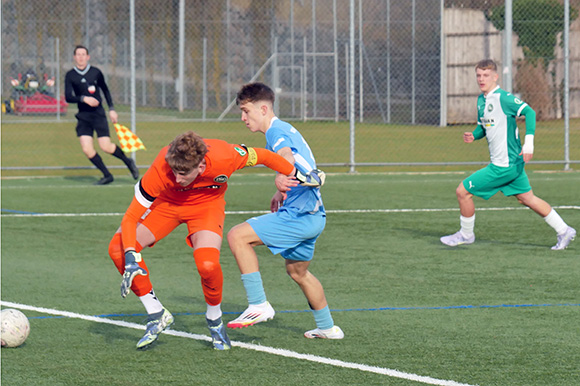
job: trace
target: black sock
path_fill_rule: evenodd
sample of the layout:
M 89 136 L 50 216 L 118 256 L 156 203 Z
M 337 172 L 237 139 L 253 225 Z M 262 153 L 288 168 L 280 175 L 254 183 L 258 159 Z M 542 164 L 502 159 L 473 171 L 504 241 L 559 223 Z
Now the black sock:
M 99 154 L 97 153 L 94 157 L 89 159 L 104 175 L 106 177 L 110 176 L 111 174 L 105 165 L 101 158 Z
M 110 155 L 112 155 L 121 160 L 128 166 L 130 166 L 130 158 L 128 158 L 125 154 L 119 147 L 115 145 L 115 151 Z

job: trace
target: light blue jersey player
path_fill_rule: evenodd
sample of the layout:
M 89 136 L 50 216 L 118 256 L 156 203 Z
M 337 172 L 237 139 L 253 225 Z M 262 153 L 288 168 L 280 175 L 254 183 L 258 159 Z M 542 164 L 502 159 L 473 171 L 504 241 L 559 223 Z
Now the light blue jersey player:
M 508 196 L 515 196 L 521 204 L 527 206 L 543 218 L 557 232 L 557 244 L 552 247 L 553 250 L 564 250 L 576 236 L 576 230 L 566 224 L 557 212 L 546 202 L 533 193 L 528 177 L 524 169 L 525 163 L 532 159 L 536 120 L 535 111 L 524 102 L 497 86 L 498 77 L 497 66 L 492 60 L 487 59 L 479 62 L 476 67 L 476 76 L 479 88 L 482 92 L 478 99 L 478 125 L 474 131 L 464 133 L 464 142 L 469 143 L 485 137 L 488 143 L 491 163 L 484 168 L 472 174 L 460 183 L 456 191 L 460 209 L 460 230 L 453 234 L 441 237 L 441 243 L 452 247 L 464 244 L 472 244 L 475 240 L 474 228 L 475 218 L 475 208 L 472 197 L 477 196 L 487 200 L 499 191 Z M 516 118 L 522 115 L 526 118 L 526 133 L 523 147 L 520 141 Z
M 344 335 L 343 331 L 335 325 L 329 309 L 321 283 L 308 269 L 314 253 L 316 241 L 326 225 L 326 216 L 319 187 L 324 183 L 324 173 L 318 169 L 312 151 L 303 137 L 292 125 L 277 118 L 273 112 L 274 92 L 267 86 L 261 83 L 252 83 L 242 87 L 237 96 L 237 102 L 242 112 L 242 120 L 251 131 L 265 134 L 267 142 L 266 148 L 284 157 L 295 166 L 300 183 L 285 192 L 277 191 L 271 201 L 271 209 L 272 213 L 252 218 L 232 228 L 228 234 L 228 243 L 240 269 L 242 281 L 247 295 L 249 306 L 239 317 L 228 323 L 228 327 L 233 328 L 247 327 L 273 318 L 276 312 L 267 300 L 260 273 L 258 259 L 254 250 L 255 246 L 266 245 L 272 253 L 281 255 L 285 260 L 287 272 L 303 291 L 313 312 L 317 328 L 304 332 L 306 338 L 342 339 Z M 289 177 L 278 174 L 276 179 L 285 179 Z

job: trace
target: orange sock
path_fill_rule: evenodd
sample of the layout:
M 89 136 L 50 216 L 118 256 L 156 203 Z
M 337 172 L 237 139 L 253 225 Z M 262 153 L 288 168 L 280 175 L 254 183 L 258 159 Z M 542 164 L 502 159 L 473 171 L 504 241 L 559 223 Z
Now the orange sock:
M 124 249 L 122 243 L 121 233 L 115 233 L 109 245 L 109 254 L 120 274 L 124 274 L 124 267 L 125 263 L 124 258 Z M 142 296 L 148 294 L 152 289 L 152 285 L 149 278 L 149 273 L 145 276 L 139 275 L 134 278 L 131 288 L 137 296 Z M 138 264 L 148 272 L 149 271 L 143 259 Z M 139 252 L 143 249 L 137 242 L 136 251 Z
M 206 303 L 212 306 L 218 305 L 222 302 L 223 275 L 219 259 L 220 251 L 215 248 L 199 248 L 194 251 L 194 257 L 198 271 L 201 277 L 201 281 Z

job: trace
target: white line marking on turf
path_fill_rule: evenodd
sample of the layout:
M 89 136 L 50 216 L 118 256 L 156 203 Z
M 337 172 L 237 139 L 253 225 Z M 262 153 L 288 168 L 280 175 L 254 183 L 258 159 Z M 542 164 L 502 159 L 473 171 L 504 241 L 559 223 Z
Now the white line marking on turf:
M 370 213 L 413 213 L 436 212 L 450 212 L 459 211 L 459 208 L 403 208 L 399 209 L 349 209 L 327 210 L 326 214 Z M 1 217 L 84 217 L 90 217 L 123 216 L 125 213 L 116 212 L 109 213 L 6 213 L 2 213 Z M 520 207 L 499 207 L 477 208 L 478 211 L 503 211 L 528 210 L 529 208 L 522 206 Z M 251 215 L 271 213 L 268 211 L 248 210 L 250 211 L 227 211 L 224 213 L 231 215 L 249 214 Z M 563 209 L 580 210 L 580 206 L 566 205 L 552 207 L 555 209 Z
M 460 383 L 450 380 L 445 380 L 403 372 L 396 370 L 344 361 L 308 354 L 302 354 L 289 350 L 241 342 L 232 341 L 232 346 L 290 358 L 299 359 L 339 367 L 352 369 L 367 372 L 385 375 L 396 378 L 411 380 L 431 385 L 452 386 L 474 386 L 464 383 Z M 27 305 L 5 301 L 0 301 L 1 305 L 14 308 L 42 313 L 95 322 L 114 325 L 141 330 L 145 330 L 145 326 L 139 324 L 105 318 L 46 308 Z M 211 338 L 208 336 L 173 330 L 167 330 L 162 333 L 169 335 L 191 339 L 211 342 Z

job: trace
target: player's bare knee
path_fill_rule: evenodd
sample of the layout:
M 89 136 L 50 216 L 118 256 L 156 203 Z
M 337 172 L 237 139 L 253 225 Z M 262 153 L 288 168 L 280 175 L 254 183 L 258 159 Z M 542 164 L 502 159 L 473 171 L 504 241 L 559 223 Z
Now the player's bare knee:
M 228 243 L 231 247 L 236 244 L 243 242 L 242 234 L 240 224 L 235 226 L 228 232 L 227 237 Z
M 298 271 L 293 269 L 289 269 L 287 266 L 286 272 L 297 284 L 301 283 L 304 279 L 305 278 L 308 271 Z

